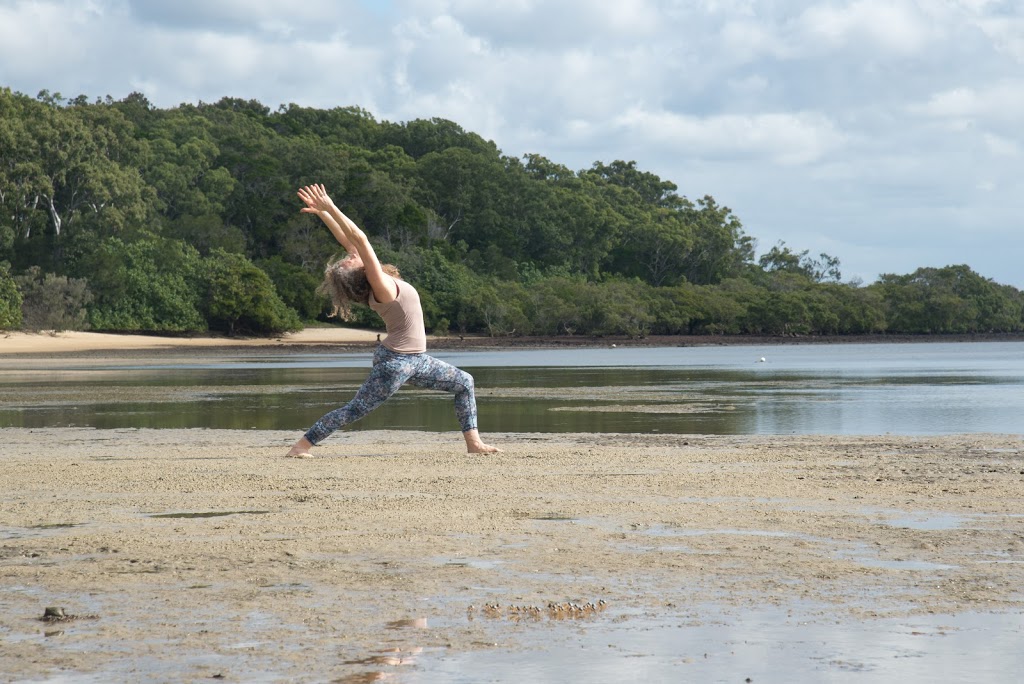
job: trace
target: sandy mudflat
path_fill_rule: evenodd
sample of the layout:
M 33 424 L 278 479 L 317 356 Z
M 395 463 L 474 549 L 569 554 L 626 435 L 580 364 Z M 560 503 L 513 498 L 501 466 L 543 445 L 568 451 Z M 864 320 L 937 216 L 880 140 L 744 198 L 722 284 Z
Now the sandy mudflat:
M 1014 611 L 1024 608 L 1024 460 L 1020 436 L 904 437 L 749 437 L 487 434 L 507 451 L 497 456 L 465 456 L 456 434 L 366 431 L 335 436 L 309 461 L 280 457 L 295 434 L 269 431 L 29 429 L 2 429 L 0 496 L 0 679 L 39 681 L 70 674 L 73 681 L 254 681 L 363 681 L 398 673 L 418 649 L 460 653 L 571 639 L 578 631 L 613 622 L 644 624 L 645 617 L 662 616 L 692 623 L 705 619 L 699 608 L 713 602 L 727 612 L 799 605 L 822 621 L 872 621 L 888 616 Z M 51 605 L 80 618 L 49 623 L 38 620 Z M 550 603 L 583 605 L 578 615 L 548 610 Z

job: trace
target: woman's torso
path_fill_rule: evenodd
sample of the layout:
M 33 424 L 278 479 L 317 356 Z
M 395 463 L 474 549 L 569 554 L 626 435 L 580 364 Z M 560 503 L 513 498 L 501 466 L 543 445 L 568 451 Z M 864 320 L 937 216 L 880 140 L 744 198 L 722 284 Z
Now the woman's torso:
M 395 280 L 399 293 L 394 301 L 383 304 L 377 301 L 371 292 L 369 300 L 370 307 L 381 316 L 385 323 L 387 335 L 381 344 L 386 348 L 398 353 L 413 354 L 426 352 L 426 337 L 421 302 L 417 291 L 408 283 L 396 278 Z

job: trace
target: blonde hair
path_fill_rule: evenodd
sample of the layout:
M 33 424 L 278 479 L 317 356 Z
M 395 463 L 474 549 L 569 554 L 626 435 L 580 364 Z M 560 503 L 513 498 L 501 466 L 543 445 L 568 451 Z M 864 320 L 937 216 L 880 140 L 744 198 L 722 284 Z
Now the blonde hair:
M 329 317 L 337 316 L 346 321 L 351 320 L 351 303 L 368 304 L 370 295 L 372 290 L 368 280 L 363 266 L 353 267 L 344 267 L 342 259 L 327 263 L 324 273 L 324 280 L 316 290 L 318 294 L 326 295 L 331 299 L 332 307 Z M 391 264 L 381 264 L 382 272 L 399 279 L 400 275 L 398 268 Z

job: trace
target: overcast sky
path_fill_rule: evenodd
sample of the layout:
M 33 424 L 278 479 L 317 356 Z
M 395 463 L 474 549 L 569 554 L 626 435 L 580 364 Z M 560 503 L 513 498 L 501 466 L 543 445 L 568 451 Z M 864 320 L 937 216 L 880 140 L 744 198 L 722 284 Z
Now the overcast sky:
M 230 97 L 258 100 L 272 109 L 290 103 L 319 108 L 359 105 L 382 121 L 443 117 L 494 142 L 508 156 L 536 153 L 576 170 L 621 158 L 674 183 L 691 200 L 709 194 L 735 212 L 763 254 L 781 239 L 793 250 L 839 257 L 844 278 L 872 282 L 881 273 L 909 273 L 919 267 L 965 263 L 986 277 L 1024 289 L 1024 4 L 1019 0 L 872 0 L 820 2 L 722 0 L 0 0 L 0 85 L 34 96 L 43 88 L 66 96 L 121 97 L 138 90 L 160 108 Z

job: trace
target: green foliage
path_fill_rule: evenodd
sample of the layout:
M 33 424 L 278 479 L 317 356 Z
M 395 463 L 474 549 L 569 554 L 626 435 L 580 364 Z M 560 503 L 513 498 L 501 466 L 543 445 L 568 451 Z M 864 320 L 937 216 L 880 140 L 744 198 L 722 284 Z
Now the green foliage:
M 794 251 L 781 242 L 755 261 L 754 243 L 737 216 L 710 196 L 688 200 L 673 183 L 623 160 L 599 161 L 579 173 L 536 154 L 507 157 L 492 143 L 444 118 L 382 123 L 357 106 L 320 110 L 290 104 L 275 111 L 256 101 L 225 97 L 217 102 L 158 110 L 141 94 L 95 102 L 43 92 L 36 99 L 0 88 L 0 256 L 19 274 L 37 266 L 48 291 L 71 287 L 75 279 L 86 279 L 95 298 L 86 305 L 90 324 L 98 329 L 170 331 L 226 330 L 271 335 L 322 315 L 324 300 L 313 294 L 323 268 L 339 246 L 316 219 L 298 212 L 297 187 L 322 181 L 340 207 L 365 230 L 385 261 L 393 261 L 420 292 L 428 330 L 497 335 L 749 334 L 788 335 L 1021 331 L 1024 326 L 1024 294 L 1012 287 L 996 285 L 962 266 L 922 269 L 907 276 L 887 275 L 868 288 L 842 284 L 838 258 Z M 381 320 L 367 308 L 356 306 L 354 325 L 381 327 Z M 14 316 L 8 299 L 0 317 L 9 326 Z
M 89 322 L 93 329 L 111 331 L 197 332 L 207 330 L 207 323 L 199 311 L 200 293 L 199 285 L 200 255 L 195 249 L 180 241 L 148 235 L 130 244 L 116 237 L 108 237 L 77 257 L 72 272 L 87 279 L 95 298 L 89 308 Z
M 204 261 L 204 287 L 203 309 L 211 328 L 225 330 L 230 336 L 237 333 L 274 334 L 302 329 L 301 322 L 295 312 L 287 307 L 277 294 L 270 277 L 242 255 L 233 254 L 217 248 Z
M 11 275 L 9 263 L 0 261 L 0 330 L 18 329 L 22 324 L 22 297 L 16 284 Z
M 684 208 L 682 212 L 684 219 L 694 227 L 694 245 L 684 259 L 683 275 L 688 281 L 699 284 L 716 284 L 726 279 L 738 277 L 743 273 L 745 265 L 753 260 L 753 240 L 745 234 L 738 218 L 734 216 L 729 208 L 720 206 L 711 196 L 705 196 L 698 201 L 697 205 Z
M 997 284 L 975 273 L 966 264 L 940 268 L 920 268 L 911 274 L 900 276 L 885 273 L 873 287 L 879 291 L 886 307 L 889 331 L 911 333 L 947 333 L 1014 332 L 1024 330 L 1020 292 Z
M 887 328 L 884 304 L 880 293 L 875 289 L 836 284 L 825 284 L 816 289 L 825 299 L 827 308 L 839 320 L 835 333 L 844 335 L 873 334 L 885 332 Z
M 789 249 L 782 240 L 777 245 L 759 259 L 759 265 L 767 272 L 784 272 L 800 274 L 816 282 L 823 282 L 828 281 L 837 283 L 841 281 L 841 273 L 838 259 L 822 252 L 817 260 L 809 257 L 809 250 L 804 250 L 798 254 Z
M 446 319 L 461 332 L 481 330 L 484 324 L 480 314 L 478 293 L 473 291 L 486 285 L 486 279 L 479 277 L 466 267 L 445 257 L 441 248 L 410 247 L 399 252 L 384 248 L 378 251 L 382 261 L 398 264 L 403 278 L 414 285 L 419 293 L 423 308 L 425 325 L 429 329 L 435 328 L 442 319 Z
M 223 220 L 217 215 L 210 214 L 201 216 L 187 215 L 181 216 L 169 222 L 163 233 L 168 237 L 180 240 L 196 248 L 201 254 L 206 255 L 215 249 L 219 249 L 230 252 L 244 254 L 246 247 L 246 241 L 245 236 L 239 228 L 224 224 Z
M 83 330 L 88 328 L 88 315 L 86 307 L 93 299 L 85 279 L 70 278 L 43 272 L 38 266 L 32 266 L 26 274 L 15 278 L 22 297 L 23 328 L 34 331 L 45 330 L 61 331 L 66 330 Z
M 0 88 L 0 200 L 4 215 L 12 218 L 7 230 L 0 231 L 0 249 L 9 241 L 13 228 L 15 265 L 21 270 L 39 264 L 60 273 L 64 270 L 62 245 L 66 236 L 82 232 L 94 238 L 115 234 L 141 225 L 149 215 L 152 192 L 143 179 L 139 169 L 140 153 L 132 124 L 117 111 L 106 105 L 85 105 L 76 100 L 74 106 L 60 107 L 61 97 L 43 93 L 39 102 Z
M 529 334 L 531 330 L 531 321 L 523 309 L 527 298 L 523 287 L 517 283 L 494 279 L 488 280 L 482 279 L 475 282 L 465 294 L 461 303 L 459 326 L 463 332 L 467 329 L 480 330 L 493 337 Z M 442 318 L 436 327 L 443 329 L 448 320 Z
M 656 318 L 652 324 L 651 334 L 678 335 L 692 334 L 694 330 L 694 322 L 702 316 L 702 291 L 700 287 L 685 283 L 674 287 L 650 288 L 651 308 Z
M 279 256 L 257 262 L 256 265 L 269 276 L 281 300 L 304 320 L 312 320 L 324 312 L 327 307 L 327 301 L 325 297 L 316 294 L 316 289 L 322 280 L 301 267 L 287 262 Z

